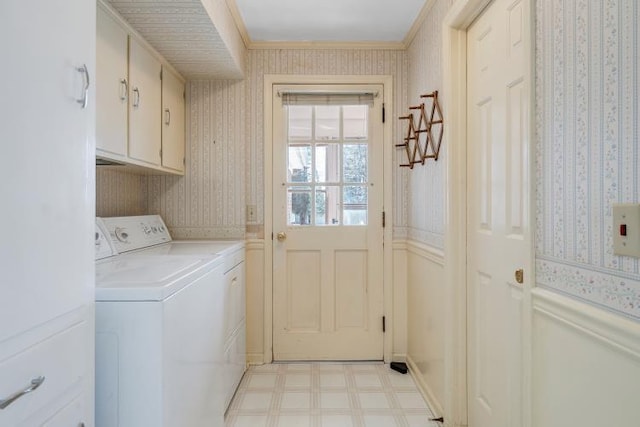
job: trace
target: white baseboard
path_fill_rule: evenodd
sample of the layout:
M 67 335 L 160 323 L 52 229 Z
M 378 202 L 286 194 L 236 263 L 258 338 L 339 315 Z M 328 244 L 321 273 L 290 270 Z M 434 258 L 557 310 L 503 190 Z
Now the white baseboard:
M 444 412 L 443 408 L 441 404 L 437 399 L 434 394 L 432 390 L 420 374 L 420 372 L 417 367 L 410 355 L 407 358 L 407 362 L 409 369 L 409 371 L 426 401 L 433 414 L 435 418 L 443 416 Z

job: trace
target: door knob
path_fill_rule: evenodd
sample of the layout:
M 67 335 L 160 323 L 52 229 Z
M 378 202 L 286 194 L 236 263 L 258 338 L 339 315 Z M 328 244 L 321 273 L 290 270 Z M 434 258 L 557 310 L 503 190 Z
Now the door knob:
M 523 269 L 519 269 L 515 271 L 515 279 L 518 284 L 522 284 L 524 279 L 524 274 Z
M 287 236 L 285 232 L 278 232 L 277 235 L 277 240 L 281 242 L 285 241 L 287 237 Z

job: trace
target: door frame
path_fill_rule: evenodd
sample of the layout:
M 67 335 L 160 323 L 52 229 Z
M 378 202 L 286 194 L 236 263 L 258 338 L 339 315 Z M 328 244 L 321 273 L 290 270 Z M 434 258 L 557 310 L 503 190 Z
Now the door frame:
M 391 361 L 393 337 L 393 291 L 392 258 L 393 200 L 392 194 L 393 174 L 392 163 L 393 153 L 392 148 L 393 114 L 394 110 L 393 99 L 393 75 L 297 75 L 265 74 L 263 91 L 264 123 L 264 237 L 265 241 L 264 272 L 264 340 L 263 363 L 271 363 L 273 359 L 273 250 L 272 244 L 273 224 L 273 190 L 272 186 L 273 176 L 273 85 L 316 85 L 320 84 L 335 85 L 356 85 L 377 84 L 383 86 L 383 102 L 387 117 L 383 126 L 383 202 L 386 215 L 386 226 L 383 230 L 383 266 L 384 270 L 383 285 L 383 310 L 386 317 L 386 330 L 383 340 L 383 352 L 385 364 Z
M 467 233 L 467 112 L 467 30 L 473 22 L 493 0 L 456 0 L 444 18 L 442 38 L 443 56 L 443 99 L 446 110 L 445 138 L 448 154 L 445 158 L 446 171 L 445 222 L 445 383 L 444 413 L 447 426 L 468 426 L 467 383 L 467 288 L 466 263 Z M 530 79 L 529 92 L 529 171 L 530 175 L 529 190 L 529 226 L 531 231 L 535 225 L 535 206 L 533 202 L 535 191 L 535 168 L 534 133 L 535 102 L 533 89 L 535 72 L 535 29 L 533 23 L 535 16 L 534 1 L 524 0 L 528 2 L 530 22 L 528 37 L 524 41 L 529 51 L 528 66 Z M 531 422 L 531 291 L 535 280 L 535 268 L 531 269 L 523 289 L 523 427 L 529 427 Z M 535 251 L 531 248 L 530 266 L 535 267 Z

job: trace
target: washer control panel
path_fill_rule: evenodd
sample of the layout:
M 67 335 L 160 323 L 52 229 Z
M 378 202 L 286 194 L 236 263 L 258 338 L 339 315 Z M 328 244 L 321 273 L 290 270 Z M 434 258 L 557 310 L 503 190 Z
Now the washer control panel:
M 107 232 L 109 238 L 113 245 L 119 253 L 123 253 L 153 246 L 171 241 L 171 237 L 167 228 L 162 219 L 159 215 L 148 215 L 144 216 L 111 217 L 101 218 Z
M 108 233 L 104 231 L 104 227 L 102 223 L 99 218 L 96 218 L 95 231 L 95 259 L 97 260 L 105 258 L 110 257 L 117 254 L 116 250 L 115 250 L 111 244 L 110 239 L 106 238 Z

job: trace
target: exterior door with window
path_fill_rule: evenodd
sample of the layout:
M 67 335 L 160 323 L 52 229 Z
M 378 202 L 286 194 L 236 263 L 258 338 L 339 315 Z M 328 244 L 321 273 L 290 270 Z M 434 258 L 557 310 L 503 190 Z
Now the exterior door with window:
M 383 360 L 383 167 L 382 86 L 332 87 L 320 85 L 303 87 L 274 86 L 273 223 L 273 344 L 274 360 Z

